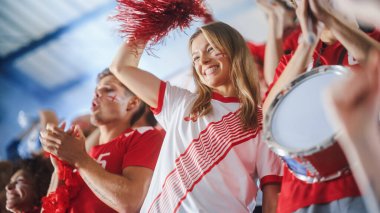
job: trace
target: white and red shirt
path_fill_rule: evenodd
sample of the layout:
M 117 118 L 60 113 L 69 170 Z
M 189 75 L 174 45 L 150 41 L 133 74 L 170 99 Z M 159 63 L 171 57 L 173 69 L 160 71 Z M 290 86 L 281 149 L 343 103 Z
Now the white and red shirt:
M 97 145 L 91 148 L 89 155 L 101 165 L 107 171 L 115 174 L 122 175 L 123 170 L 129 166 L 139 166 L 148 168 L 154 170 L 163 140 L 163 136 L 160 131 L 152 127 L 141 127 L 134 129 L 128 129 L 122 134 L 108 143 Z M 100 200 L 83 181 L 83 186 L 76 196 L 70 202 L 70 207 L 68 211 L 69 213 L 96 212 L 102 213 L 109 212 L 117 212 L 111 208 Z
M 212 111 L 206 115 L 193 120 L 188 118 L 193 103 L 198 95 L 187 90 L 172 86 L 168 83 L 161 82 L 157 108 L 153 110 L 159 122 L 166 131 L 166 135 L 147 196 L 140 212 L 252 212 L 255 206 L 255 199 L 258 187 L 255 181 L 259 178 L 262 185 L 281 182 L 281 161 L 275 154 L 271 152 L 261 138 L 261 123 L 258 128 L 244 131 L 238 115 L 240 104 L 238 98 L 224 97 L 214 92 L 211 102 Z

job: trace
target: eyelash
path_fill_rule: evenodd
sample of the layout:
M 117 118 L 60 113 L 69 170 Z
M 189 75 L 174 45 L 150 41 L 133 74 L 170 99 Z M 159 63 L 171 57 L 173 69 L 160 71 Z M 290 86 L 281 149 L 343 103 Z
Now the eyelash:
M 209 47 L 209 49 L 208 47 L 206 51 L 209 53 L 212 53 L 215 49 L 212 47 Z M 200 58 L 201 57 L 197 56 L 193 58 L 193 63 L 197 62 Z

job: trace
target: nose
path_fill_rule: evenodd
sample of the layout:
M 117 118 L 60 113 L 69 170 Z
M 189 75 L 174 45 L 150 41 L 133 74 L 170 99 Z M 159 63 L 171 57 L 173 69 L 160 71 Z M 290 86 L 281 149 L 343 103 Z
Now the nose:
M 97 98 L 101 97 L 101 93 L 100 90 L 96 89 L 95 92 L 95 98 Z
M 208 54 L 206 53 L 204 53 L 200 55 L 200 60 L 202 64 L 208 64 L 210 62 L 210 58 Z
M 15 186 L 14 182 L 10 182 L 6 185 L 5 189 L 8 191 L 14 189 L 14 184 Z

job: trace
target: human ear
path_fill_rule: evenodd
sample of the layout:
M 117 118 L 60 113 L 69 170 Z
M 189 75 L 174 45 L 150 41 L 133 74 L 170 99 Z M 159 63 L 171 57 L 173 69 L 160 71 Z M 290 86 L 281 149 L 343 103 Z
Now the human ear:
M 132 96 L 128 102 L 127 106 L 126 111 L 129 111 L 137 109 L 141 102 L 141 101 L 137 96 L 133 96 L 133 98 Z

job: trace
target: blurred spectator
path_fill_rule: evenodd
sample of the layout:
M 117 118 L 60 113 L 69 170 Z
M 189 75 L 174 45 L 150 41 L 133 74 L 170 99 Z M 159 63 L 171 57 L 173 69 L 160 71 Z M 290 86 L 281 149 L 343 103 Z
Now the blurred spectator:
M 73 125 L 78 125 L 82 130 L 85 137 L 89 136 L 96 128 L 91 122 L 91 114 L 83 114 L 85 115 L 80 115 L 74 118 L 72 122 L 70 123 Z
M 53 168 L 49 160 L 45 159 L 41 157 L 37 157 L 33 159 L 22 160 L 20 164 L 20 168 L 14 173 L 6 187 L 6 207 L 9 211 L 14 212 L 23 212 L 27 213 L 32 212 L 40 212 L 41 203 L 41 199 L 46 193 L 49 186 L 51 174 L 52 174 Z
M 7 159 L 14 162 L 20 159 L 28 159 L 41 154 L 42 152 L 42 148 L 39 139 L 39 132 L 49 123 L 56 125 L 58 124 L 58 119 L 54 111 L 48 110 L 40 110 L 39 113 L 39 118 L 33 121 L 29 124 L 29 128 L 27 129 L 18 136 L 8 145 L 7 150 Z
M 338 64 L 348 66 L 356 66 L 360 63 L 365 63 L 368 58 L 370 49 L 373 48 L 380 50 L 380 44 L 375 40 L 380 40 L 380 32 L 374 31 L 368 36 L 357 28 L 357 24 L 353 23 L 351 14 L 344 15 L 340 14 L 336 8 L 331 8 L 331 1 L 315 0 L 303 0 L 301 1 L 292 1 L 298 3 L 297 14 L 302 30 L 303 36 L 295 52 L 283 56 L 276 72 L 278 78 L 263 105 L 263 110 L 266 111 L 276 96 L 280 91 L 300 74 L 313 67 L 317 67 L 321 65 L 334 65 Z M 278 206 L 278 212 L 299 212 L 299 213 L 316 211 L 317 212 L 340 212 L 344 209 L 349 209 L 353 212 L 366 212 L 362 201 L 360 192 L 351 173 L 345 174 L 335 179 L 329 181 L 314 183 L 307 183 L 296 178 L 288 168 L 284 166 L 284 176 Z M 311 34 L 317 35 L 317 39 L 309 39 Z M 322 22 L 325 28 L 321 27 Z
M 10 212 L 5 209 L 6 199 L 6 192 L 5 187 L 9 182 L 13 173 L 14 173 L 14 167 L 12 162 L 8 161 L 1 161 L 0 164 L 0 213 Z
M 291 44 L 296 41 L 288 38 L 300 35 L 301 31 L 298 24 L 294 8 L 287 4 L 281 0 L 270 1 L 268 0 L 257 0 L 258 5 L 265 13 L 267 17 L 269 26 L 268 38 L 265 44 L 258 44 L 251 42 L 246 42 L 258 66 L 262 98 L 271 82 L 272 83 L 276 68 L 280 58 L 283 54 L 289 52 L 291 47 L 298 44 Z M 268 58 L 265 61 L 264 58 Z

